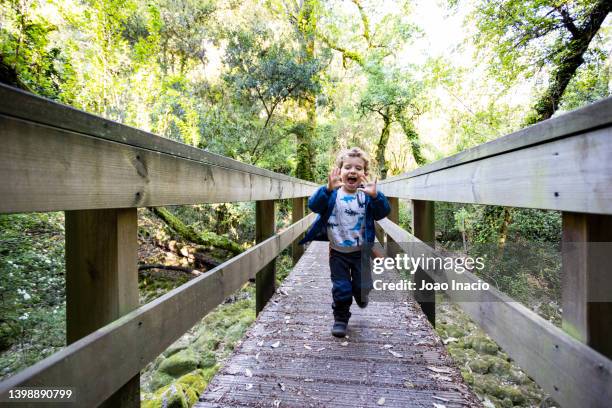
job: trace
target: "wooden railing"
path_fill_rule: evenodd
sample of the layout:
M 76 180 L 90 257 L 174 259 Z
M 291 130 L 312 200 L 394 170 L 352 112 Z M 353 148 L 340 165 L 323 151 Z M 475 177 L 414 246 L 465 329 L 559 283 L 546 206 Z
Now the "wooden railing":
M 95 406 L 106 401 L 109 406 L 138 404 L 138 372 L 246 280 L 256 277 L 258 311 L 273 291 L 275 257 L 298 238 L 313 220 L 314 214 L 304 217 L 304 198 L 316 189 L 316 185 L 224 158 L 0 85 L 0 213 L 66 210 L 67 334 L 69 345 L 63 350 L 1 383 L 0 396 L 19 386 L 75 387 L 79 406 Z M 612 130 L 612 99 L 608 99 L 388 180 L 378 185 L 393 203 L 390 218 L 378 223 L 381 241 L 434 243 L 434 201 L 444 201 L 563 210 L 564 240 L 573 242 L 612 241 Z M 577 259 L 564 256 L 563 331 L 495 290 L 482 294 L 481 302 L 459 303 L 562 407 L 604 407 L 612 398 L 611 303 L 592 304 L 587 301 L 593 286 L 612 292 L 610 269 L 601 259 L 590 261 L 587 253 Z M 137 207 L 221 202 L 256 201 L 256 245 L 240 255 L 146 305 L 138 307 L 136 248 Z M 293 225 L 279 235 L 274 232 L 274 200 L 293 198 Z M 413 200 L 413 236 L 397 226 L 399 198 Z M 434 298 L 430 292 L 420 300 L 425 313 L 434 322 Z M 446 271 L 427 276 L 422 273 L 416 278 L 443 281 L 451 279 Z M 472 280 L 477 278 L 466 272 L 461 279 Z
M 139 405 L 139 372 L 211 310 L 250 279 L 256 278 L 257 312 L 274 292 L 274 260 L 284 248 L 294 244 L 294 256 L 300 256 L 295 242 L 314 219 L 314 213 L 304 217 L 304 198 L 315 192 L 315 184 L 242 163 L 175 142 L 10 88 L 0 86 L 0 212 L 66 211 L 66 258 L 67 348 L 0 383 L 0 395 L 6 397 L 9 390 L 19 387 L 74 387 L 78 406 L 116 406 Z M 144 306 L 138 307 L 137 252 L 137 207 L 237 201 L 256 201 L 256 245 L 228 261 Z M 293 224 L 281 233 L 275 233 L 274 200 L 293 199 Z
M 548 393 L 563 407 L 608 407 L 612 397 L 612 303 L 600 296 L 595 300 L 593 293 L 612 295 L 612 270 L 608 257 L 594 256 L 587 243 L 612 241 L 612 104 L 611 98 L 544 122 L 402 175 L 382 181 L 378 186 L 390 199 L 392 207 L 398 208 L 398 198 L 412 201 L 412 235 L 398 226 L 399 219 L 397 210 L 377 224 L 379 240 L 394 243 L 393 247 L 414 256 L 442 256 L 434 250 L 434 201 L 440 201 L 548 209 L 562 211 L 564 243 L 573 243 L 574 252 L 562 254 L 563 276 L 562 289 L 563 331 L 497 290 L 473 292 L 470 303 L 450 290 L 447 294 L 478 324 Z M 415 280 L 477 282 L 478 277 L 468 272 L 461 274 L 443 270 L 425 272 L 418 270 Z M 422 307 L 431 322 L 435 323 L 434 293 L 418 293 Z

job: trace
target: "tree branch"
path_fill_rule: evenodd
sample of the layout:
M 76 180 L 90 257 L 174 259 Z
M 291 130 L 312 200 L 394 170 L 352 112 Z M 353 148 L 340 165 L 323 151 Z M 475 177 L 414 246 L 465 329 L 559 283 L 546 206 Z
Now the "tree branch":
M 373 46 L 370 33 L 370 26 L 369 19 L 362 6 L 360 0 L 352 0 L 352 1 L 358 8 L 364 28 L 363 32 L 363 36 L 366 41 L 368 45 L 368 48 L 373 48 Z

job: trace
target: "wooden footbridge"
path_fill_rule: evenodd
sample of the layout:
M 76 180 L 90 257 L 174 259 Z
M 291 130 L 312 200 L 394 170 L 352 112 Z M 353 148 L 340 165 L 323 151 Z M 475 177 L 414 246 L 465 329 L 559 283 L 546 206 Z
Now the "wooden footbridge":
M 436 323 L 433 293 L 419 293 L 420 304 L 409 298 L 374 303 L 362 310 L 355 308 L 347 339 L 335 339 L 328 335 L 331 319 L 326 245 L 314 242 L 302 257 L 296 242 L 316 216 L 305 212 L 304 200 L 317 188 L 315 184 L 247 165 L 39 98 L 5 86 L 0 87 L 0 212 L 66 211 L 67 348 L 0 383 L 0 401 L 8 401 L 10 391 L 20 387 L 73 388 L 76 400 L 63 406 L 139 406 L 139 371 L 248 280 L 256 278 L 258 319 L 227 362 L 200 397 L 200 407 L 381 407 L 472 407 L 480 405 L 449 358 L 431 325 Z M 378 240 L 391 252 L 416 250 L 434 254 L 434 201 L 442 201 L 549 209 L 563 211 L 563 241 L 575 245 L 572 253 L 563 253 L 563 329 L 558 328 L 498 291 L 479 292 L 479 301 L 457 303 L 562 407 L 608 407 L 612 398 L 612 325 L 612 272 L 607 256 L 586 243 L 612 241 L 612 99 L 608 99 L 379 183 L 392 205 L 392 215 L 378 223 Z M 137 258 L 137 207 L 143 207 L 256 200 L 256 246 L 142 307 L 138 305 Z M 274 258 L 291 245 L 297 266 L 279 289 L 274 287 Z M 275 231 L 274 200 L 292 199 L 294 223 L 282 232 Z M 411 201 L 413 217 L 412 235 L 398 225 L 399 198 Z M 416 280 L 450 281 L 449 271 L 418 272 Z M 468 272 L 454 278 L 473 283 L 477 278 Z
M 463 381 L 459 372 L 416 302 L 399 297 L 371 303 L 365 310 L 353 306 L 347 339 L 334 338 L 329 331 L 334 318 L 330 308 L 331 286 L 327 242 L 313 242 L 292 272 L 260 314 L 255 324 L 247 333 L 243 342 L 210 384 L 197 407 L 201 408 L 282 406 L 287 407 L 434 407 L 433 403 L 448 407 L 480 407 L 480 403 Z

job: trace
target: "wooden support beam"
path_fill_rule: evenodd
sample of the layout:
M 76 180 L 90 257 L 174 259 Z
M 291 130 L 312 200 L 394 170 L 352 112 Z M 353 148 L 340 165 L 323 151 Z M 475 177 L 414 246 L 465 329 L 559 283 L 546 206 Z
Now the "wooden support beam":
M 292 198 L 292 223 L 296 223 L 305 216 L 305 207 L 306 201 L 304 197 Z M 297 240 L 292 243 L 292 252 L 293 264 L 295 265 L 304 253 L 304 246 L 298 245 L 298 241 L 304 236 L 302 234 Z
M 65 215 L 66 233 L 66 259 L 67 335 L 67 343 L 71 344 L 137 308 L 139 304 L 137 261 L 137 209 L 121 209 L 66 211 Z M 103 406 L 140 406 L 139 374 L 135 374 L 125 385 L 106 400 Z
M 387 218 L 395 224 L 399 224 L 399 198 L 395 197 L 388 197 L 389 202 L 391 210 Z M 397 247 L 395 241 L 389 235 L 385 235 L 387 256 L 393 257 L 401 250 Z
M 431 247 L 435 249 L 435 227 L 434 202 L 430 201 L 416 200 L 411 200 L 412 204 L 412 229 L 414 236 Z M 415 296 L 424 313 L 432 325 L 435 326 L 435 291 L 416 291 Z M 414 275 L 414 279 L 418 288 L 422 286 L 422 281 L 433 283 L 433 280 L 426 272 L 419 268 Z
M 390 206 L 391 210 L 388 216 L 387 217 L 388 219 L 396 224 L 399 224 L 399 198 L 395 197 L 389 197 L 386 199 L 388 199 Z
M 563 230 L 562 319 L 562 327 L 569 334 L 578 340 L 585 343 L 612 360 L 612 300 L 612 276 L 609 257 L 612 244 L 612 216 L 563 212 Z
M 385 245 L 385 233 L 383 229 L 379 227 L 377 223 L 375 225 L 375 235 L 379 242 L 383 247 L 384 249 Z
M 450 290 L 446 292 L 450 299 L 461 307 L 477 325 L 496 341 L 516 362 L 530 376 L 563 407 L 608 407 L 612 397 L 612 360 L 585 344 L 575 339 L 562 330 L 521 304 L 494 288 L 487 290 L 471 291 L 468 300 L 462 290 Z M 387 219 L 378 222 L 388 235 L 398 242 L 409 256 L 445 257 Z M 437 283 L 449 283 L 453 280 L 462 285 L 473 285 L 479 282 L 480 278 L 468 271 L 458 275 L 454 270 L 431 270 L 427 271 Z
M 314 212 L 281 233 L 251 248 L 211 270 L 129 313 L 125 316 L 26 369 L 0 383 L 0 395 L 3 400 L 8 400 L 9 391 L 18 387 L 64 387 L 69 384 L 77 390 L 78 407 L 95 407 L 105 400 L 194 325 L 230 295 L 243 286 L 245 282 L 286 248 L 317 218 Z
M 256 243 L 260 243 L 264 241 L 275 234 L 275 200 L 262 200 L 256 202 Z M 272 296 L 275 290 L 276 266 L 275 264 L 276 258 L 259 271 L 256 275 L 256 312 L 258 315 L 267 302 Z

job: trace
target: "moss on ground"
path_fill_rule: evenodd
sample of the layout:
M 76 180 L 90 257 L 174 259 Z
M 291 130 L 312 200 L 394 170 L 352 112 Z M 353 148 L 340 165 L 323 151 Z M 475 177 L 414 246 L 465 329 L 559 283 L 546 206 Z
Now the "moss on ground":
M 545 401 L 548 397 L 539 386 L 516 366 L 506 353 L 502 351 L 498 345 L 483 332 L 455 305 L 444 302 L 438 302 L 436 313 L 436 331 L 447 345 L 448 352 L 461 370 L 462 377 L 477 395 L 485 402 L 485 406 L 501 407 L 505 408 L 520 407 L 547 406 Z
M 240 341 L 249 327 L 255 321 L 255 284 L 249 283 L 207 315 L 184 336 L 171 346 L 142 372 L 141 379 L 143 393 L 141 395 L 143 408 L 176 407 L 190 407 L 195 402 L 210 380 Z M 292 265 L 291 257 L 284 253 L 277 261 L 277 282 L 279 283 L 288 275 Z M 186 373 L 186 369 L 197 367 Z

